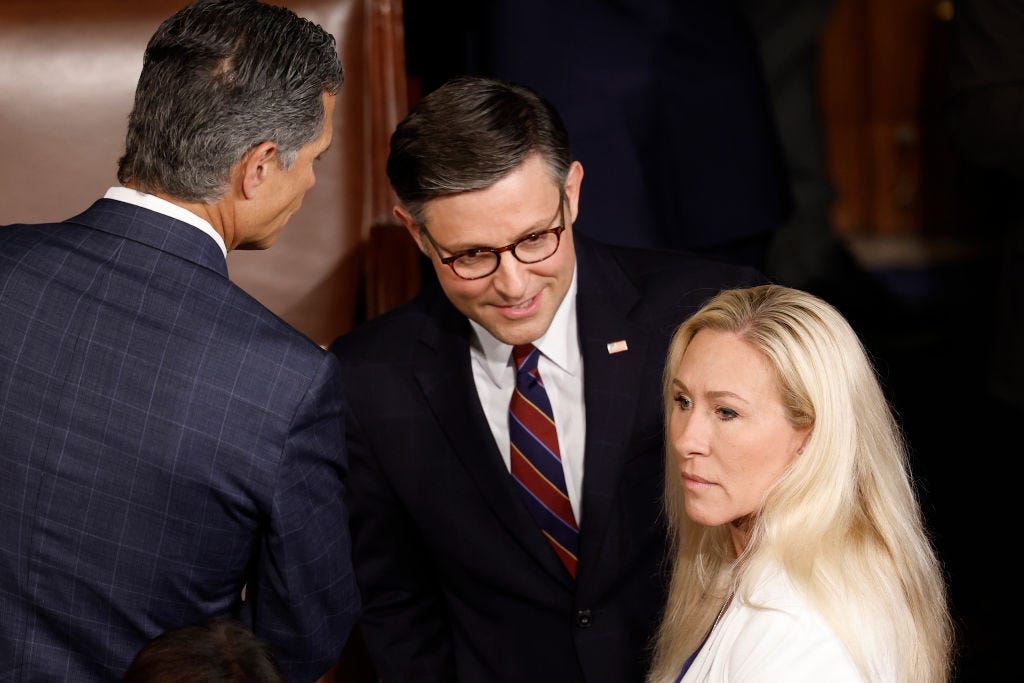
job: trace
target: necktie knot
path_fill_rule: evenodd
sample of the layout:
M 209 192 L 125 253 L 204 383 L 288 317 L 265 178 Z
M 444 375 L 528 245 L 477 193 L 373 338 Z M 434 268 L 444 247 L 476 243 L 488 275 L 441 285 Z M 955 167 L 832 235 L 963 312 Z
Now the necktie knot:
M 539 353 L 532 343 L 514 345 L 512 353 L 517 372 L 531 372 L 536 368 L 539 357 Z

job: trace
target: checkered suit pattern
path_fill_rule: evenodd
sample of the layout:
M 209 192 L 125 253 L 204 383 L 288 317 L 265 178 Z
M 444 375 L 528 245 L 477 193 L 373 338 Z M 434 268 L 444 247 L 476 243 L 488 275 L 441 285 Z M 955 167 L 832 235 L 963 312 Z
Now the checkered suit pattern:
M 211 239 L 186 223 L 125 203 L 103 199 L 79 216 L 61 224 L 0 227 L 0 681 L 67 680 L 82 682 L 119 680 L 138 648 L 164 630 L 213 617 L 238 617 L 272 645 L 291 681 L 313 681 L 336 661 L 359 608 L 352 571 L 342 479 L 347 467 L 336 361 L 228 280 L 224 256 Z

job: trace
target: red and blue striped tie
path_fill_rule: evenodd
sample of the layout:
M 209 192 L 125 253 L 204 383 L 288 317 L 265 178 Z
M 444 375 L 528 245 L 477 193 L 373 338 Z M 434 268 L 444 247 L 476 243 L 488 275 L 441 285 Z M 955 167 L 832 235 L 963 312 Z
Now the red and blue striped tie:
M 560 451 L 551 406 L 537 367 L 540 353 L 531 343 L 513 347 L 513 359 L 517 368 L 516 385 L 509 407 L 509 424 L 511 447 L 511 471 L 525 503 L 558 556 L 572 576 L 576 578 L 579 531 L 567 493 Z

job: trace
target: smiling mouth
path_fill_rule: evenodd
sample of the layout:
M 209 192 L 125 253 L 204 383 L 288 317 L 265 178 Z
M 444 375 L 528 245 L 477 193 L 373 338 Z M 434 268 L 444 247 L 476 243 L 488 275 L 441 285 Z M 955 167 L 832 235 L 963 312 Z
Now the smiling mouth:
M 531 297 L 531 298 L 524 301 L 520 303 L 506 306 L 507 308 L 518 309 L 523 309 L 527 308 L 533 304 L 535 297 Z
M 517 303 L 501 304 L 495 306 L 506 315 L 512 318 L 528 317 L 538 310 L 540 293 Z

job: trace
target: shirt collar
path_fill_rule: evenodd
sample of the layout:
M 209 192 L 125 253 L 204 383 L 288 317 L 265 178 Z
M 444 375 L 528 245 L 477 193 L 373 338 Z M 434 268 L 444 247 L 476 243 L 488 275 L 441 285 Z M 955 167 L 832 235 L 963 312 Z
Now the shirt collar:
M 209 222 L 184 208 L 156 196 L 121 186 L 116 186 L 108 189 L 103 197 L 139 206 L 171 217 L 194 226 L 211 237 L 215 241 L 226 258 L 228 253 L 222 236 L 215 230 Z
M 558 307 L 548 328 L 543 335 L 532 343 L 549 360 L 570 375 L 576 376 L 581 366 L 576 320 L 577 269 L 574 264 L 573 276 L 568 289 Z M 475 321 L 470 320 L 473 333 L 472 346 L 482 357 L 484 367 L 490 379 L 497 386 L 501 386 L 501 379 L 510 365 L 512 346 L 500 341 Z

